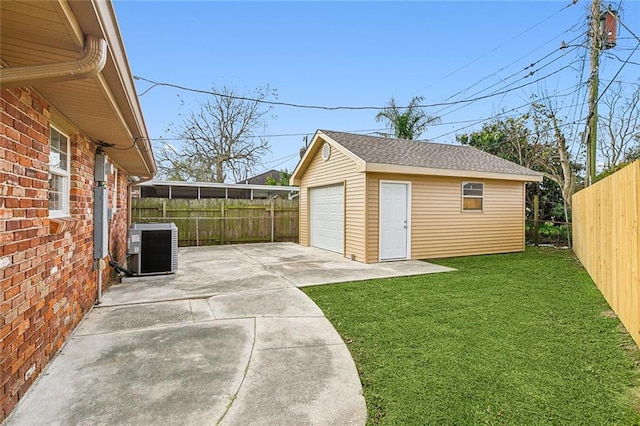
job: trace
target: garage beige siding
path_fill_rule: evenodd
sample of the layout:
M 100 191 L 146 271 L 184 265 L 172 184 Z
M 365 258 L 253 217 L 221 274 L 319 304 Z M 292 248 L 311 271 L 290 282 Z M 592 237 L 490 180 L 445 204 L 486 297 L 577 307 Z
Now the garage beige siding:
M 366 217 L 367 222 L 366 225 L 367 258 L 365 263 L 374 263 L 379 261 L 379 205 L 380 183 L 380 175 L 375 175 L 367 174 L 366 183 L 367 189 L 366 210 L 367 208 Z
M 423 259 L 520 251 L 524 250 L 524 183 L 516 181 L 494 180 L 402 175 L 370 174 L 367 178 L 368 195 L 367 200 L 367 226 L 368 262 L 377 262 L 379 253 L 378 242 L 379 216 L 379 180 L 411 181 L 411 258 L 416 259 Z M 484 212 L 462 212 L 462 181 L 484 183 Z
M 345 257 L 355 256 L 355 260 L 363 262 L 365 258 L 364 229 L 365 210 L 364 206 L 365 186 L 365 174 L 356 172 L 356 164 L 352 159 L 332 146 L 330 159 L 326 162 L 322 160 L 321 150 L 310 153 L 313 157 L 300 182 L 300 218 L 299 239 L 300 245 L 310 246 L 309 211 L 309 188 L 339 184 L 345 184 Z

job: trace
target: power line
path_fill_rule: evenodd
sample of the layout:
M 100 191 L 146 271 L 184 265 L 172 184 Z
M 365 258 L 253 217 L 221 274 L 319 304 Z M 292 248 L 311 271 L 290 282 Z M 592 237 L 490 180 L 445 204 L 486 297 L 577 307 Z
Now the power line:
M 173 88 L 189 92 L 198 93 L 217 96 L 223 98 L 246 101 L 275 106 L 283 106 L 295 108 L 308 109 L 333 110 L 380 110 L 386 107 L 370 106 L 327 106 L 302 104 L 286 102 L 272 101 L 242 96 L 230 95 L 214 91 L 192 88 L 171 83 L 162 82 L 158 82 L 138 76 L 134 76 L 134 79 L 150 83 L 152 86 L 143 92 L 140 96 L 144 95 L 150 90 L 155 87 L 161 86 Z
M 618 21 L 633 37 L 640 42 L 640 37 L 638 36 L 626 25 L 624 23 L 622 20 L 618 19 Z
M 517 80 L 506 84 L 503 88 L 503 90 L 517 83 L 518 82 L 530 77 L 544 68 L 550 65 L 556 61 L 562 58 L 562 56 L 556 58 L 548 63 L 543 65 L 539 68 L 535 70 L 531 71 L 526 75 Z M 534 62 L 522 70 L 512 74 L 504 79 L 501 83 L 506 83 L 506 79 L 507 80 L 512 77 L 523 71 L 525 71 L 537 63 L 553 54 L 559 50 L 557 50 L 545 56 L 539 60 Z M 476 96 L 491 88 L 497 86 L 501 82 L 497 82 L 481 90 L 474 93 L 469 96 Z M 452 106 L 448 106 L 433 113 L 437 116 L 451 107 Z M 464 105 L 451 111 L 447 114 L 450 114 L 468 105 Z M 515 91 L 519 88 L 514 88 Z M 571 48 L 575 49 L 576 47 Z
M 580 80 L 576 85 L 575 97 L 573 98 L 573 102 L 576 107 L 573 112 L 572 117 L 573 121 L 576 121 L 576 117 L 582 117 L 584 114 L 584 110 L 586 103 L 587 91 L 581 91 L 581 88 L 587 85 L 588 81 L 584 79 L 586 66 L 586 49 L 582 54 L 580 59 L 581 61 L 581 65 L 580 72 L 577 74 L 580 76 Z M 582 94 L 582 101 L 580 101 L 580 97 Z M 578 106 L 580 107 L 578 111 Z
M 620 78 L 619 80 L 605 79 L 601 78 L 600 81 L 603 82 L 614 82 L 623 85 L 627 85 L 635 87 L 640 87 L 640 80 L 638 81 L 629 82 L 621 80 Z
M 311 136 L 316 132 L 307 132 L 280 134 L 255 135 L 254 138 L 269 138 L 288 137 Z M 374 129 L 369 129 L 347 130 L 342 130 L 342 132 L 349 133 L 364 133 L 369 132 L 384 131 L 384 128 L 378 128 Z M 184 141 L 186 138 L 148 138 L 149 141 L 159 142 L 168 141 L 166 142 L 179 141 Z
M 441 135 L 433 139 L 436 139 L 477 124 L 480 124 L 486 121 L 503 116 L 509 113 L 523 108 L 528 106 L 532 103 L 528 101 L 526 103 L 514 108 L 492 116 L 481 119 L 458 120 L 456 121 L 435 123 L 430 126 L 434 127 L 438 127 L 450 125 L 472 123 L 471 125 Z M 316 132 L 310 132 L 304 133 L 299 133 L 276 134 L 266 135 L 257 135 L 254 137 L 268 138 L 283 137 L 306 136 L 312 135 Z M 578 84 L 576 89 L 572 90 L 571 92 L 546 96 L 540 100 L 559 98 L 570 96 L 578 92 L 585 83 L 583 82 Z M 367 133 L 380 132 L 387 129 L 378 128 L 374 129 L 340 130 L 340 131 L 348 133 Z M 149 138 L 148 141 L 159 142 L 184 141 L 184 138 Z M 573 103 L 571 107 L 576 106 Z
M 506 94 L 511 92 L 531 85 L 537 83 L 570 67 L 570 65 L 566 65 L 548 74 L 537 79 L 521 85 L 508 89 L 504 89 L 488 94 L 469 99 L 452 102 L 444 103 L 440 104 L 451 105 L 466 103 L 471 103 L 476 101 L 481 100 L 500 95 Z M 516 81 L 504 87 L 508 87 L 511 85 L 516 83 L 521 80 Z
M 504 70 L 517 63 L 532 53 L 533 53 L 540 49 L 564 34 L 570 31 L 580 24 L 579 23 L 573 25 L 573 26 L 559 34 L 537 48 L 524 55 L 507 65 L 497 71 L 482 78 L 475 83 L 460 91 L 446 98 L 445 102 L 459 95 L 464 93 L 484 81 L 492 77 L 497 75 Z M 530 68 L 531 68 L 548 57 L 562 50 L 562 46 L 558 49 L 554 49 L 553 51 L 539 59 L 535 60 L 523 69 L 517 71 L 509 76 L 506 77 L 502 80 L 507 80 L 521 72 Z M 571 46 L 573 42 L 583 35 L 579 35 L 565 44 L 565 47 Z M 438 112 L 434 113 L 438 115 Z M 442 109 L 446 110 L 447 108 Z
M 170 87 L 185 91 L 254 102 L 259 103 L 278 106 L 284 106 L 296 108 L 330 110 L 383 110 L 387 106 L 334 106 L 312 105 L 287 102 L 271 101 L 260 99 L 241 96 L 229 95 L 213 91 L 192 88 L 176 84 L 163 82 L 158 82 L 138 76 L 134 76 L 135 79 L 147 82 L 152 85 L 139 95 L 142 96 L 154 88 L 160 86 Z M 464 90 L 446 98 L 444 102 L 420 105 L 417 107 L 424 108 L 429 108 L 441 106 L 445 107 L 440 111 L 443 111 L 454 105 L 468 104 L 491 97 L 502 95 L 514 90 L 518 90 L 522 88 L 538 82 L 566 68 L 565 67 L 536 80 L 520 86 L 507 90 L 502 89 L 486 95 L 453 101 L 448 100 L 466 91 L 475 86 L 485 79 L 495 75 L 509 66 L 507 66 L 488 76 Z M 562 57 L 562 55 L 537 69 L 532 71 L 521 79 L 504 86 L 505 89 L 520 81 L 533 75 Z M 559 51 L 559 49 L 557 49 L 525 67 L 524 71 Z M 500 83 L 496 83 L 475 93 L 472 96 L 478 95 L 499 84 Z M 516 75 L 522 71 L 519 71 L 505 78 L 503 82 Z M 525 33 L 539 24 L 544 21 L 541 22 L 520 33 L 520 35 Z M 292 134 L 286 136 L 304 136 L 309 134 L 305 133 L 303 134 Z M 572 30 L 577 25 L 575 25 L 559 35 Z M 557 12 L 558 13 L 570 6 L 571 4 L 564 7 Z M 408 107 L 399 106 L 398 109 L 404 109 Z M 505 44 L 496 47 L 494 51 Z M 281 135 L 274 135 L 271 137 L 278 137 Z M 577 39 L 576 36 L 570 43 Z
M 261 99 L 224 94 L 219 92 L 191 88 L 170 83 L 157 82 L 134 75 L 134 79 L 145 81 L 153 84 L 153 87 L 160 86 L 170 87 L 186 91 L 211 95 L 231 99 L 248 101 L 262 104 L 282 106 L 305 109 L 336 110 L 384 110 L 387 106 L 325 106 L 272 101 L 268 101 Z M 486 95 L 467 99 L 429 104 L 416 105 L 415 107 L 424 108 L 430 108 L 440 106 L 454 105 L 473 102 L 484 99 L 508 93 L 515 90 L 534 84 L 559 72 L 570 66 L 565 66 L 557 70 L 528 83 L 518 86 L 512 89 L 499 91 Z M 405 109 L 409 107 L 399 107 L 399 109 Z
M 573 1 L 569 4 L 568 4 L 537 23 L 524 30 L 518 34 L 510 38 L 505 42 L 497 46 L 488 52 L 480 56 L 468 63 L 447 74 L 439 79 L 420 89 L 419 91 L 423 90 L 455 74 L 471 65 L 508 44 L 512 41 L 516 39 L 525 34 L 534 28 L 540 25 L 550 19 L 554 17 L 570 7 L 577 2 Z
M 581 86 L 584 86 L 585 82 L 581 82 L 577 84 L 575 89 L 567 93 L 552 95 L 548 95 L 541 99 L 545 99 L 560 98 L 570 96 L 577 93 L 581 90 Z M 461 109 L 467 105 L 463 105 L 446 114 L 447 115 L 451 114 Z M 525 103 L 520 107 L 519 108 L 530 105 L 532 101 L 523 100 Z M 477 121 L 475 120 L 467 120 L 467 122 L 473 121 Z
M 533 62 L 529 65 L 522 69 L 517 71 L 506 77 L 499 82 L 493 84 L 481 90 L 474 93 L 469 96 L 476 96 L 485 91 L 491 88 L 496 86 L 502 82 L 503 83 L 522 72 L 536 65 L 536 64 L 562 49 L 562 48 L 555 50 L 549 54 L 538 60 Z M 514 82 L 506 84 L 505 88 L 533 75 L 537 72 L 556 61 L 562 58 L 561 56 L 535 70 L 531 71 L 526 75 L 518 80 Z M 447 107 L 435 113 L 436 114 L 447 109 Z M 469 87 L 470 88 L 476 85 L 474 85 Z M 467 90 L 466 88 L 463 92 Z
M 268 138 L 287 137 L 306 136 L 314 133 L 291 133 L 289 134 L 283 134 L 263 135 L 259 135 L 251 136 L 254 138 Z M 162 142 L 183 141 L 187 138 L 165 138 L 162 137 L 158 138 L 149 138 L 150 141 L 157 142 Z
M 616 73 L 597 99 L 596 103 L 598 102 L 610 87 L 622 70 L 627 64 L 630 59 L 635 52 L 640 46 L 640 40 L 639 42 L 634 49 L 630 54 L 628 57 L 620 67 Z
M 508 114 L 530 106 L 532 102 L 527 102 L 523 104 L 516 107 L 491 116 L 480 119 L 472 120 L 467 120 L 467 122 L 473 121 L 472 123 L 466 126 L 461 127 L 456 129 L 439 135 L 433 138 L 435 140 L 452 134 L 485 122 L 499 118 L 506 117 L 506 118 L 513 117 L 517 117 L 514 115 L 509 117 Z M 542 101 L 551 99 L 556 98 L 570 96 L 579 91 L 582 87 L 578 87 L 578 88 L 568 93 L 557 95 L 552 95 L 548 96 L 538 99 L 538 101 Z M 574 107 L 575 103 L 566 107 L 559 108 L 559 110 Z M 586 84 L 583 81 L 582 85 Z M 449 124 L 455 124 L 454 122 Z
M 266 165 L 274 163 L 279 163 L 271 167 L 276 167 L 287 162 L 295 157 L 299 155 L 299 152 L 295 152 L 295 153 L 287 155 L 287 156 L 261 163 L 263 167 Z
M 299 152 L 294 154 L 293 154 L 286 159 L 276 164 L 269 167 L 271 169 L 275 169 L 286 163 L 290 161 L 294 158 L 298 156 L 299 156 Z M 263 163 L 262 166 L 265 172 L 269 170 L 263 165 L 270 163 Z
M 532 102 L 529 101 L 519 106 L 495 115 L 479 119 L 458 120 L 456 121 L 434 123 L 429 126 L 434 127 L 440 127 L 450 125 L 472 123 L 472 125 L 479 124 L 489 120 L 503 116 L 510 112 L 524 108 L 529 106 Z M 305 136 L 313 135 L 316 132 L 309 132 L 307 133 L 292 133 L 284 134 L 262 135 L 256 135 L 255 137 L 267 138 L 278 137 Z M 549 95 L 539 99 L 539 101 L 549 99 L 567 97 L 579 92 L 582 87 L 578 87 L 570 92 L 561 94 Z M 376 129 L 342 130 L 338 130 L 347 133 L 361 133 L 365 134 L 387 130 L 382 128 L 378 128 Z M 148 138 L 149 141 L 165 142 L 176 141 L 184 141 L 184 138 Z M 580 103 L 574 103 L 567 107 L 559 108 L 563 109 L 580 105 Z M 584 82 L 578 84 L 578 86 L 585 86 Z M 439 136 L 445 136 L 453 132 L 450 132 Z
M 605 55 L 609 57 L 617 60 L 621 62 L 625 62 L 626 61 L 613 53 L 609 52 L 605 52 Z M 640 63 L 627 60 L 626 62 L 627 64 L 636 65 L 640 65 Z

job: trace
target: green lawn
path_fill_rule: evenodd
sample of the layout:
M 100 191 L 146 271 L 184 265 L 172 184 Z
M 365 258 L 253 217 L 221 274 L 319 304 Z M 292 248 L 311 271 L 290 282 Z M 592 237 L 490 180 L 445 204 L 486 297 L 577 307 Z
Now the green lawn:
M 446 259 L 435 263 L 457 268 L 457 272 L 311 287 L 304 290 L 323 310 L 347 343 L 359 370 L 371 424 L 421 425 L 426 424 L 506 424 L 627 425 L 640 424 L 640 379 L 639 354 L 588 275 L 570 251 L 529 247 L 525 253 Z

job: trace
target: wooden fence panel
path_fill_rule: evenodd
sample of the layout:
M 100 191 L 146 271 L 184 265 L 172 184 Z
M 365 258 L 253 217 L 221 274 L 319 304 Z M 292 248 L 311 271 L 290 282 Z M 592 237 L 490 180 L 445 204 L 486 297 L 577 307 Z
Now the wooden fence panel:
M 174 222 L 178 229 L 179 246 L 209 245 L 256 242 L 285 241 L 298 242 L 298 200 L 285 200 L 281 199 L 265 200 L 211 199 L 193 200 L 189 199 L 175 199 L 141 198 L 132 200 L 132 223 Z
M 640 230 L 639 226 L 640 214 L 640 161 L 636 161 L 608 177 L 587 188 L 580 191 L 573 196 L 573 227 L 574 251 L 610 305 L 635 341 L 640 347 Z

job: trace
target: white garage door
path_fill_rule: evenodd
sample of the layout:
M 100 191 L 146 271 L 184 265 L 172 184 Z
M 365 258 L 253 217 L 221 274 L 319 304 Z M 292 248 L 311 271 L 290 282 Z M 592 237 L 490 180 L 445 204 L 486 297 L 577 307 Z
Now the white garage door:
M 343 185 L 330 186 L 310 189 L 310 244 L 315 247 L 343 254 L 344 240 L 344 194 Z

